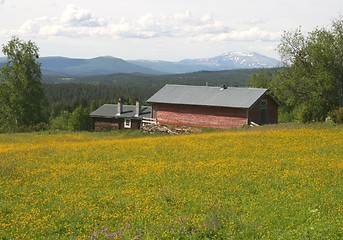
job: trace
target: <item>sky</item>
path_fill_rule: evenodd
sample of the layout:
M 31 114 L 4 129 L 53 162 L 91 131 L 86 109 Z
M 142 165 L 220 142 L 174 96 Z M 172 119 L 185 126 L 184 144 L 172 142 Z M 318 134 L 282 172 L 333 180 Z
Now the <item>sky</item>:
M 9 42 L 12 36 L 16 36 L 26 41 L 31 40 L 39 47 L 40 56 L 60 56 L 78 58 L 91 58 L 101 56 L 111 56 L 129 60 L 145 59 L 154 60 L 176 61 L 186 59 L 214 57 L 227 52 L 236 51 L 242 52 L 253 51 L 274 58 L 280 58 L 276 50 L 284 31 L 291 31 L 300 27 L 304 33 L 312 31 L 317 27 L 329 28 L 334 20 L 343 17 L 343 0 L 198 0 L 111 0 L 0 0 L 0 41 L 1 47 Z

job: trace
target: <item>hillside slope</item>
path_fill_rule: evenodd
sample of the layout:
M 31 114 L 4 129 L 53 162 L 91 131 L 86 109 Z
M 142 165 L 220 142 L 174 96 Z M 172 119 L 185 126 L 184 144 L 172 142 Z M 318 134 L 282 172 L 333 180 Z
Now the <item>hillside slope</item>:
M 122 59 L 113 57 L 100 57 L 89 59 L 66 58 L 64 57 L 43 57 L 38 60 L 42 65 L 42 70 L 43 74 L 50 75 L 52 72 L 55 75 L 83 76 L 97 75 L 119 73 L 133 73 L 156 74 L 160 74 L 160 72 L 150 69 L 146 67 L 127 62 Z

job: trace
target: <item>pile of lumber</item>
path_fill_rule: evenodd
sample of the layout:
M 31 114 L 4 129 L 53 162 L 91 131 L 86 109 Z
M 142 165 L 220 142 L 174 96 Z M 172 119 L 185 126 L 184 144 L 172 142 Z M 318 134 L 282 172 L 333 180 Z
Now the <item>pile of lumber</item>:
M 141 130 L 145 132 L 151 133 L 160 133 L 177 135 L 182 134 L 186 134 L 196 132 L 199 130 L 192 129 L 188 127 L 179 127 L 167 125 L 162 125 L 156 124 L 158 125 L 148 125 L 142 126 Z

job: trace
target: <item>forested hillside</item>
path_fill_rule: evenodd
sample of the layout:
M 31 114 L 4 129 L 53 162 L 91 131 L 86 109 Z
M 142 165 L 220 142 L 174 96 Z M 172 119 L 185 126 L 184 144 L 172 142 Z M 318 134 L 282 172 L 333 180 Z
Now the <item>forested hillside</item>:
M 206 71 L 186 74 L 166 75 L 159 76 L 155 75 L 129 74 L 119 74 L 85 77 L 67 78 L 52 76 L 47 76 L 43 77 L 44 83 L 44 89 L 47 100 L 52 111 L 57 113 L 63 110 L 71 111 L 81 105 L 84 107 L 96 107 L 104 103 L 114 102 L 120 98 L 126 103 L 133 103 L 137 100 L 144 102 L 151 96 L 166 84 L 208 85 L 213 86 L 225 85 L 230 86 L 246 86 L 246 81 L 254 74 L 258 72 L 258 69 L 252 69 L 250 70 L 237 70 L 210 72 Z

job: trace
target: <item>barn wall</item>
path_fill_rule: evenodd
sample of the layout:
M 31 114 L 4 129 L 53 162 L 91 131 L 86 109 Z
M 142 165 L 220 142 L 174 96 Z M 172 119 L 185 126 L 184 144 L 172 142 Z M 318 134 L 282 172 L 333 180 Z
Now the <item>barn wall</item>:
M 93 130 L 96 131 L 113 130 L 119 130 L 120 128 L 120 124 L 116 119 L 100 118 L 92 118 L 93 126 Z
M 129 128 L 125 128 L 124 125 L 124 118 L 94 118 L 92 119 L 93 123 L 93 130 L 95 131 L 114 130 L 129 130 Z M 131 119 L 131 129 L 135 130 L 140 129 L 141 124 L 141 120 L 139 119 Z
M 228 128 L 240 126 L 247 124 L 247 109 L 242 109 L 219 107 L 198 106 L 188 105 L 166 104 L 155 103 L 153 106 L 153 118 L 157 118 L 157 121 L 161 124 L 166 124 L 182 126 L 204 127 L 213 128 Z
M 278 106 L 274 99 L 268 95 L 264 95 L 262 98 L 257 101 L 251 109 L 249 109 L 249 124 L 251 121 L 261 125 L 261 109 L 260 104 L 262 99 L 266 99 L 267 101 L 267 115 L 266 124 L 273 124 L 278 123 Z

